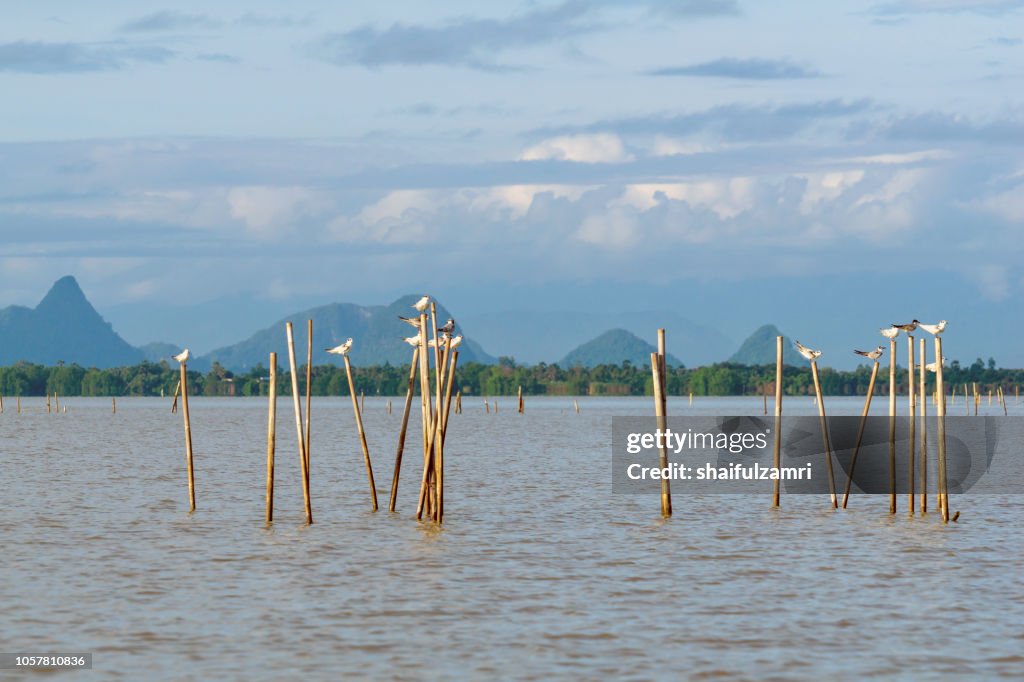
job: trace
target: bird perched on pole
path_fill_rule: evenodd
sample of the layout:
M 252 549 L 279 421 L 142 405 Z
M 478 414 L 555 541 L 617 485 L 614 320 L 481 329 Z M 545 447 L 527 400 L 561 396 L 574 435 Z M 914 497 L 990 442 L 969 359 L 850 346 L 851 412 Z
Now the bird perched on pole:
M 450 317 L 445 324 L 437 330 L 439 334 L 446 335 L 450 335 L 454 331 L 455 325 L 455 321 Z
M 185 348 L 182 352 L 177 355 L 171 357 L 179 363 L 185 363 L 190 357 L 190 352 L 188 348 Z
M 882 328 L 878 331 L 886 338 L 890 340 L 896 339 L 900 332 L 900 328 L 896 326 L 892 326 L 888 328 Z
M 345 342 L 335 347 L 325 349 L 327 353 L 345 356 L 351 348 L 354 340 L 350 337 L 345 340 Z
M 872 360 L 878 360 L 884 352 L 884 347 L 880 345 L 871 351 L 853 350 L 857 354 L 866 357 Z
M 916 330 L 919 323 L 915 318 L 911 323 L 901 324 L 893 324 L 892 327 L 896 328 L 909 334 Z
M 408 345 L 415 347 L 419 347 L 421 341 L 419 336 L 410 336 L 403 339 Z
M 821 351 L 811 349 L 802 345 L 799 341 L 795 341 L 794 346 L 801 355 L 810 361 L 814 361 L 821 355 Z
M 425 295 L 411 306 L 421 313 L 426 310 L 428 306 L 430 301 L 430 296 Z
M 945 329 L 947 325 L 947 320 L 941 320 L 936 324 L 932 325 L 930 324 L 918 323 L 918 327 L 927 332 L 935 336 L 940 335 Z
M 460 334 L 450 339 L 450 346 L 453 350 L 461 344 L 463 340 L 463 336 Z

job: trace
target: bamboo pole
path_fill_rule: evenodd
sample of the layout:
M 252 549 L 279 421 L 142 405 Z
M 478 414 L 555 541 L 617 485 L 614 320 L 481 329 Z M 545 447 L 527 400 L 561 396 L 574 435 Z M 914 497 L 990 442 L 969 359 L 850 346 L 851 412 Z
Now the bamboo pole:
M 573 402 L 576 414 L 580 414 L 580 409 L 577 398 L 576 400 L 575 398 Z
M 456 394 L 455 410 L 456 414 L 462 414 L 462 394 L 460 389 Z
M 265 520 L 266 524 L 271 524 L 273 520 L 274 470 L 275 462 L 276 429 L 277 375 L 276 371 L 277 365 L 277 355 L 274 351 L 269 354 L 270 367 L 269 372 L 268 399 L 267 451 L 266 472 L 266 503 Z
M 193 457 L 188 399 L 187 370 L 186 363 L 182 362 L 180 365 L 180 378 L 183 420 L 186 451 L 186 458 L 190 509 L 190 513 L 195 511 L 195 491 L 194 480 Z
M 945 415 L 942 354 L 942 341 L 940 336 L 935 336 L 936 390 L 939 397 L 937 404 L 938 442 L 938 500 L 943 522 L 948 523 L 949 517 L 946 460 Z
M 17 413 L 20 414 L 21 410 L 20 395 L 16 397 Z
M 173 397 L 171 409 L 172 414 L 177 412 L 177 405 L 181 387 L 180 378 L 176 385 L 175 391 Z
M 817 400 L 818 410 L 824 448 L 826 458 L 830 497 L 832 506 L 834 509 L 838 507 L 838 503 L 835 486 L 833 470 L 831 446 L 829 435 L 825 410 L 816 361 L 812 360 L 811 365 L 812 374 Z
M 921 434 L 920 459 L 919 463 L 920 481 L 919 512 L 923 515 L 927 513 L 927 403 L 922 399 L 920 426 Z M 926 394 L 926 342 L 925 338 L 919 338 L 919 391 L 922 397 Z
M 415 381 L 419 351 L 418 347 L 413 349 L 405 401 L 395 460 L 392 483 L 389 500 L 389 511 L 394 512 L 396 507 L 398 487 L 407 429 L 411 406 L 415 390 Z
M 60 406 L 58 393 L 55 391 L 53 395 L 54 395 L 54 401 L 55 409 L 56 413 L 60 414 Z M 990 405 L 991 403 L 991 398 L 990 400 Z
M 853 475 L 863 436 L 870 409 L 871 402 L 873 395 L 873 391 L 879 367 L 879 363 L 875 359 L 873 365 L 858 431 L 855 447 L 851 457 L 850 466 L 847 483 L 845 488 L 842 506 L 846 510 L 851 489 Z
M 490 405 L 489 401 L 485 399 L 484 401 L 486 413 L 490 415 Z
M 664 410 L 662 379 L 660 369 L 660 355 L 656 352 L 652 352 L 650 356 L 653 384 L 653 396 L 657 430 L 660 434 L 664 434 L 667 428 L 666 417 Z M 661 512 L 663 517 L 667 518 L 672 516 L 670 491 L 667 478 L 661 477 Z M 659 437 L 659 467 L 663 470 L 667 469 L 668 465 L 667 447 L 663 437 Z
M 966 398 L 968 398 L 967 388 L 967 384 L 965 382 L 964 386 L 965 408 L 965 415 L 970 416 L 970 401 Z
M 112 397 L 112 414 L 116 414 L 116 397 Z
M 358 432 L 368 478 L 368 482 L 372 501 L 372 510 L 377 512 L 378 506 L 375 485 L 371 461 L 359 406 L 357 402 L 350 362 L 347 354 L 343 356 L 349 388 L 350 395 L 352 402 Z
M 1007 405 L 1006 406 L 1005 396 L 1002 387 L 999 387 L 999 393 L 1000 401 L 1003 407 L 1004 411 L 1004 416 L 1008 416 Z
M 292 322 L 287 322 L 286 327 L 293 403 L 303 492 L 305 515 L 307 524 L 313 524 L 310 494 L 310 483 L 305 448 L 305 444 L 298 379 L 296 357 Z
M 890 361 L 889 372 L 889 459 L 890 469 L 889 473 L 890 483 L 890 513 L 895 515 L 896 511 L 895 472 L 895 427 L 896 405 L 896 341 L 894 337 L 890 342 L 889 357 Z
M 46 399 L 47 413 L 50 414 L 51 412 L 51 398 L 49 392 L 47 392 L 47 401 Z
M 392 413 L 392 403 L 391 399 L 388 399 L 386 405 L 386 410 L 389 417 Z
M 435 472 L 434 476 L 435 490 L 435 513 L 434 518 L 437 523 L 443 523 L 444 509 L 444 444 L 447 421 L 447 415 L 451 402 L 451 383 L 453 379 L 454 368 L 451 344 L 447 344 L 443 366 L 447 374 L 447 380 L 444 387 L 445 400 L 443 410 L 440 403 L 438 407 L 437 426 L 437 432 L 435 436 L 435 457 L 434 464 Z
M 365 413 L 365 394 L 361 389 L 359 399 L 359 408 L 361 413 Z
M 777 472 L 781 466 L 781 428 L 783 385 L 783 336 L 776 336 L 776 365 L 774 418 L 774 449 L 773 466 Z M 773 507 L 779 507 L 781 491 L 780 482 L 776 477 L 773 481 Z
M 427 327 L 427 314 L 420 314 L 420 341 L 419 376 L 421 387 L 421 401 L 423 436 L 423 446 L 424 462 L 416 514 L 417 520 L 421 519 L 426 499 L 427 485 L 432 456 L 430 450 L 431 404 L 431 394 L 429 386 L 429 373 Z
M 517 410 L 520 415 L 524 412 L 523 394 L 521 385 L 518 386 Z
M 916 448 L 916 420 L 915 373 L 916 365 L 914 336 L 907 333 L 908 345 L 908 442 L 909 449 L 908 460 L 908 514 L 913 516 L 915 512 L 915 470 Z
M 313 319 L 307 319 L 307 352 L 305 398 L 304 433 L 304 452 L 307 475 L 310 470 L 310 449 L 311 417 L 311 393 L 312 371 L 313 333 Z

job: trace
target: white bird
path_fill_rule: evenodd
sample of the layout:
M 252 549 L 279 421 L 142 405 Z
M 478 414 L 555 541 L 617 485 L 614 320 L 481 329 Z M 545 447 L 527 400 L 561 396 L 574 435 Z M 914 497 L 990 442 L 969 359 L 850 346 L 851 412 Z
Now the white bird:
M 451 337 L 450 342 L 452 350 L 456 348 L 463 342 L 463 335 L 458 335 L 454 337 Z
M 925 331 L 936 336 L 942 333 L 945 329 L 947 324 L 947 320 L 941 320 L 936 324 L 932 325 L 930 324 L 918 323 L 918 326 Z
M 418 329 L 420 326 L 420 322 L 418 318 L 409 318 L 401 316 L 398 316 L 398 320 L 399 319 L 407 324 L 411 325 L 413 327 Z
M 892 326 L 896 328 L 909 334 L 916 330 L 918 324 L 918 320 L 914 319 L 911 323 L 901 324 L 893 324 Z
M 883 328 L 879 330 L 882 335 L 886 338 L 891 340 L 897 338 L 900 331 L 900 327 L 892 326 L 888 328 Z
M 450 335 L 453 330 L 454 332 L 455 325 L 455 321 L 450 317 L 443 326 L 438 328 L 438 333 L 444 335 Z
M 446 337 L 441 337 L 438 339 L 432 339 L 428 341 L 428 347 L 433 348 L 438 347 L 438 341 L 440 348 L 444 348 L 446 344 Z
M 354 340 L 350 337 L 345 340 L 345 342 L 333 348 L 329 348 L 325 349 L 327 353 L 345 356 L 351 348 Z
M 794 345 L 797 350 L 802 356 L 811 361 L 815 360 L 821 355 L 821 351 L 811 349 L 804 346 L 798 341 L 794 341 Z
M 427 308 L 429 304 L 430 300 L 429 296 L 425 295 L 415 303 L 414 302 L 413 307 L 419 312 L 424 312 Z
M 884 350 L 883 346 L 879 345 L 873 351 L 868 351 L 854 350 L 855 353 L 861 356 L 867 357 L 872 360 L 877 360 L 883 354 Z
M 185 363 L 190 357 L 190 352 L 188 348 L 185 348 L 182 352 L 177 355 L 173 356 L 172 355 L 173 359 L 180 363 Z
M 411 346 L 416 347 L 420 346 L 420 336 L 411 336 L 404 338 L 404 341 Z
M 935 362 L 925 364 L 925 368 L 926 370 L 933 373 L 937 372 L 937 366 Z M 945 366 L 945 359 L 943 356 L 942 361 L 943 368 Z

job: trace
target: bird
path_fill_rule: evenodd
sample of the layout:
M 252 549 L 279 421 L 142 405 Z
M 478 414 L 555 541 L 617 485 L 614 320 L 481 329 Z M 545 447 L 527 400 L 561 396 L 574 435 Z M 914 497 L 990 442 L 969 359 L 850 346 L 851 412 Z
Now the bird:
M 437 330 L 439 334 L 450 335 L 453 330 L 454 332 L 455 325 L 455 321 L 450 317 L 445 324 Z
M 451 338 L 450 343 L 450 347 L 453 349 L 457 348 L 461 344 L 463 340 L 463 335 L 458 335 Z
M 861 356 L 867 357 L 872 360 L 877 360 L 883 353 L 884 347 L 880 345 L 871 351 L 854 350 L 855 353 Z
M 935 362 L 925 364 L 925 368 L 926 370 L 933 373 L 937 372 L 937 366 Z M 945 366 L 945 359 L 943 356 L 942 361 L 942 365 Z
M 437 339 L 432 339 L 428 341 L 428 347 L 433 348 L 437 347 L 444 348 L 446 344 L 446 337 L 440 337 Z
M 420 336 L 410 336 L 403 339 L 408 345 L 415 347 L 420 347 Z
M 919 323 L 915 318 L 911 323 L 901 324 L 893 324 L 892 327 L 896 328 L 909 334 L 914 331 L 915 331 Z
M 398 319 L 418 329 L 420 326 L 420 322 L 418 318 L 411 318 L 400 316 L 398 316 Z
M 936 324 L 932 325 L 930 324 L 918 323 L 918 326 L 925 331 L 936 336 L 942 333 L 945 329 L 947 324 L 947 320 L 941 320 Z
M 345 340 L 345 342 L 333 348 L 329 348 L 325 349 L 327 353 L 345 356 L 351 348 L 354 340 L 350 337 Z
M 821 355 L 821 351 L 811 349 L 804 346 L 798 341 L 794 341 L 794 345 L 798 352 L 807 359 L 813 362 L 815 360 Z
M 900 328 L 896 326 L 892 326 L 888 328 L 882 328 L 878 331 L 886 338 L 891 340 L 896 338 L 899 334 Z
M 425 295 L 412 305 L 419 312 L 424 312 L 427 308 L 429 304 L 430 300 L 429 296 Z
M 190 352 L 188 348 L 185 348 L 182 352 L 177 355 L 173 356 L 172 355 L 173 359 L 180 363 L 185 363 L 190 357 Z

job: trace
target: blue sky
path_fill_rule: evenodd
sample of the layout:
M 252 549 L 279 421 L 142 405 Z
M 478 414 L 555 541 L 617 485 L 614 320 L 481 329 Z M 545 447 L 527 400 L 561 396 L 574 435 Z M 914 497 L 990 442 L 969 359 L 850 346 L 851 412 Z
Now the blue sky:
M 47 2 L 8 7 L 0 33 L 0 303 L 34 303 L 60 275 L 74 273 L 100 308 L 241 296 L 281 303 L 341 300 L 376 303 L 410 291 L 440 292 L 453 310 L 593 305 L 594 290 L 624 292 L 613 304 L 625 310 L 648 288 L 669 310 L 679 292 L 757 282 L 755 293 L 770 295 L 773 280 L 821 289 L 837 274 L 836 306 L 862 306 L 861 275 L 882 298 L 887 273 L 950 282 L 948 318 L 965 317 L 975 303 L 1019 318 L 1024 184 L 1024 0 L 899 0 L 875 2 L 607 1 L 592 2 L 159 3 L 141 2 Z M 702 320 L 739 336 L 769 319 L 730 320 Z M 812 319 L 792 313 L 789 326 L 812 326 Z M 1002 357 L 1024 361 L 1008 342 Z

